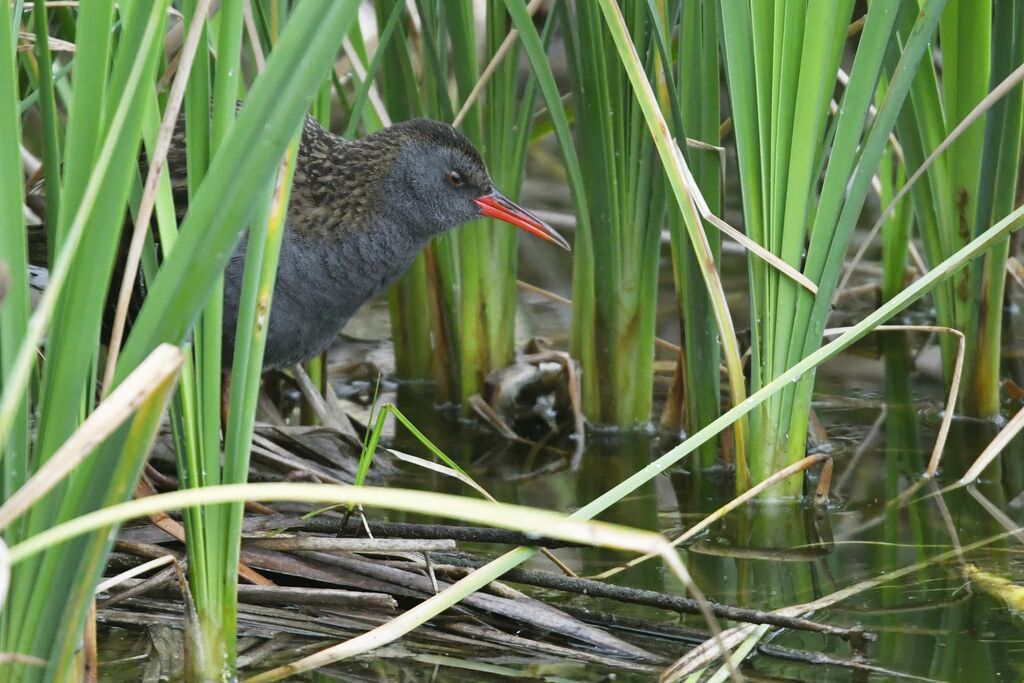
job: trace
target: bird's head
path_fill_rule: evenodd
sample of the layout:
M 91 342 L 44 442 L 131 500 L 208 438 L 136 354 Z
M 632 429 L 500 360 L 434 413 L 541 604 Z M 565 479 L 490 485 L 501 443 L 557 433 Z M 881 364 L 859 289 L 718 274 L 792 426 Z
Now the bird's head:
M 433 236 L 479 217 L 492 217 L 509 223 L 569 250 L 569 245 L 551 226 L 506 198 L 495 188 L 478 151 L 464 135 L 448 124 L 428 119 L 413 119 L 392 126 L 370 137 L 386 137 L 395 150 L 394 160 L 384 185 L 386 196 L 382 197 L 384 203 L 424 236 Z

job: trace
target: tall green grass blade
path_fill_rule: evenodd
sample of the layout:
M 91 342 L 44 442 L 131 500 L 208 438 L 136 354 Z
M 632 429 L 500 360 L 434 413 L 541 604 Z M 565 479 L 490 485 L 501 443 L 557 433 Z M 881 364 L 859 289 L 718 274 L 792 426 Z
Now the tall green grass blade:
M 196 326 L 193 341 L 196 346 L 189 346 L 179 388 L 171 407 L 171 421 L 175 438 L 175 452 L 180 486 L 185 487 L 202 486 L 207 468 L 204 447 L 211 439 L 203 439 L 203 414 L 200 392 L 203 385 L 201 374 L 202 363 L 195 357 L 203 345 L 203 322 Z M 186 86 L 184 109 L 187 194 L 190 202 L 197 194 L 207 173 L 211 157 L 212 52 L 210 23 L 208 18 L 201 18 L 202 26 L 198 45 Z M 206 550 L 207 536 L 203 509 L 191 508 L 185 512 L 184 523 L 188 540 L 186 548 L 189 557 L 188 574 L 192 596 L 197 605 L 207 605 L 211 602 L 210 555 Z M 176 220 L 173 225 L 160 226 L 160 243 L 165 259 L 173 254 L 178 240 L 178 226 Z M 197 0 L 186 0 L 183 7 L 183 20 L 188 25 L 195 21 L 201 8 Z M 202 662 L 189 662 L 192 668 L 200 667 Z M 218 462 L 211 476 L 219 474 Z M 155 274 L 148 279 L 152 284 Z
M 733 402 L 738 403 L 744 400 L 746 391 L 736 334 L 719 277 L 714 267 L 712 255 L 701 226 L 701 218 L 685 184 L 682 165 L 685 161 L 676 143 L 670 138 L 668 126 L 658 107 L 654 93 L 641 66 L 640 60 L 629 39 L 627 28 L 617 6 L 609 0 L 602 0 L 599 4 L 618 53 L 627 74 L 647 127 L 659 154 L 677 205 L 682 212 L 691 244 L 702 256 L 698 260 L 705 285 L 713 301 L 713 308 L 725 356 L 725 361 Z M 746 471 L 743 465 L 746 457 L 746 424 L 741 420 L 734 428 L 739 480 L 746 481 Z
M 881 227 L 882 245 L 882 267 L 881 300 L 886 301 L 891 298 L 904 286 L 906 279 L 913 214 L 909 203 L 901 203 L 889 214 Z M 907 179 L 906 167 L 902 149 L 890 144 L 883 153 L 878 171 L 880 189 L 879 198 L 881 207 L 891 206 L 893 199 L 903 188 Z M 888 83 L 888 77 L 883 72 L 876 90 L 875 100 L 878 104 L 883 100 Z M 852 263 L 846 268 L 853 268 Z
M 816 300 L 805 297 L 794 298 L 793 292 L 779 292 L 777 301 L 779 314 L 789 322 L 783 329 L 776 325 L 775 344 L 765 376 L 773 376 L 819 345 L 830 309 L 820 302 L 830 302 L 857 216 L 866 196 L 867 183 L 877 167 L 882 149 L 889 131 L 884 119 L 879 118 L 871 128 L 868 140 L 874 140 L 878 156 L 873 158 L 859 146 L 885 53 L 885 47 L 893 28 L 896 12 L 892 4 L 878 3 L 870 8 L 835 125 L 834 141 L 829 152 L 823 184 L 816 205 L 798 212 L 803 225 L 810 221 L 810 242 L 803 271 L 820 286 Z M 765 419 L 773 455 L 758 464 L 755 481 L 804 455 L 813 377 L 808 377 L 782 394 L 781 399 L 771 406 Z M 819 104 L 815 114 L 824 123 L 832 89 L 831 83 L 839 63 L 839 54 L 831 54 L 829 86 L 820 83 L 820 89 L 809 96 Z M 812 171 L 818 167 L 810 153 L 804 153 L 801 169 Z M 856 192 L 846 193 L 852 178 L 858 183 Z M 898 98 L 900 92 L 889 89 L 885 95 Z M 811 193 L 810 185 L 803 185 L 798 192 Z M 794 433 L 788 430 L 796 423 L 804 425 Z M 775 228 L 786 232 L 784 221 Z M 787 495 L 799 495 L 792 486 Z M 803 175 L 808 184 L 813 176 Z M 846 31 L 839 24 L 835 30 Z M 794 217 L 787 214 L 786 222 Z M 825 132 L 818 127 L 819 136 Z
M 939 33 L 943 60 L 940 78 L 936 84 L 941 102 L 942 121 L 936 126 L 940 141 L 986 95 L 989 84 L 992 22 L 992 4 L 951 0 L 940 20 Z M 947 201 L 946 222 L 939 222 L 941 251 L 940 258 L 963 245 L 976 230 L 971 225 L 977 216 L 980 168 L 986 124 L 983 119 L 976 122 L 955 141 L 945 153 L 946 167 L 945 186 L 941 190 Z M 948 290 L 953 309 L 944 315 L 951 315 L 957 329 L 968 330 L 980 302 L 983 307 L 991 304 L 982 299 L 984 293 L 980 279 L 971 277 L 971 272 L 964 272 L 961 283 L 954 283 Z M 979 414 L 973 393 L 976 364 L 972 362 L 967 365 L 967 391 L 960 403 L 973 414 Z M 951 372 L 950 362 L 955 352 L 947 339 L 943 349 L 947 372 Z M 974 344 L 980 338 L 970 334 L 968 358 L 977 359 L 980 350 Z M 991 407 L 991 390 L 987 404 Z M 947 374 L 947 382 L 951 381 L 952 374 Z M 1002 303 L 994 303 L 998 310 Z M 989 379 L 998 382 L 998 376 Z
M 225 440 L 223 481 L 228 484 L 245 483 L 248 477 L 253 428 L 260 387 L 263 354 L 280 248 L 285 226 L 285 217 L 298 148 L 298 134 L 286 154 L 272 193 L 268 196 L 267 217 L 248 233 L 245 270 L 240 298 L 238 323 L 235 338 L 235 358 L 231 372 L 232 387 Z M 212 530 L 225 549 L 218 579 L 224 583 L 220 591 L 222 604 L 209 606 L 222 612 L 219 622 L 224 623 L 225 659 L 231 667 L 237 654 L 237 580 L 243 508 L 238 503 L 225 509 L 225 528 Z
M 58 134 L 58 114 L 54 89 L 54 78 L 48 39 L 48 12 L 44 2 L 34 6 L 33 16 L 36 39 L 35 51 L 39 72 L 38 83 L 39 107 L 42 129 L 44 184 L 45 191 L 49 257 L 52 263 L 55 255 L 54 247 L 56 243 L 55 228 L 59 223 L 61 187 L 59 170 L 61 155 L 61 151 Z
M 79 674 L 74 669 L 85 623 L 95 596 L 95 588 L 106 567 L 106 559 L 113 541 L 113 529 L 98 531 L 96 535 L 102 542 L 76 544 L 77 548 L 84 548 L 85 552 L 79 555 L 72 547 L 67 550 L 74 554 L 54 553 L 49 558 L 71 564 L 77 571 L 80 579 L 64 586 L 66 600 L 55 601 L 63 612 L 56 626 L 56 638 L 49 655 L 49 666 L 43 680 L 69 680 Z M 162 386 L 157 387 L 148 399 L 139 407 L 134 418 L 128 426 L 107 440 L 94 457 L 102 455 L 112 455 L 141 465 L 150 452 L 175 384 L 175 377 L 171 376 Z M 117 479 L 123 472 L 116 473 L 111 483 L 128 491 L 138 477 L 138 468 L 121 480 Z M 37 643 L 48 634 L 44 631 L 31 634 Z M 74 558 L 76 562 L 69 562 L 69 558 Z M 48 623 L 48 630 L 54 626 Z
M 546 105 L 563 157 L 575 215 L 577 220 L 576 236 L 574 240 L 573 291 L 586 297 L 593 290 L 594 274 L 594 260 L 591 247 L 591 216 L 587 201 L 580 158 L 576 148 L 563 101 L 555 81 L 542 40 L 524 6 L 515 0 L 505 0 L 505 6 L 517 31 Z M 580 315 L 577 319 L 575 308 L 572 335 L 573 356 L 585 367 L 596 367 L 596 339 L 586 331 L 594 329 L 593 320 L 589 315 L 594 306 L 586 304 L 579 308 Z M 555 6 L 564 25 L 565 5 L 561 3 Z
M 967 329 L 979 331 L 977 335 L 969 335 L 975 350 L 969 357 L 974 361 L 968 377 L 968 404 L 972 413 L 985 417 L 994 417 L 1000 414 L 1000 391 L 1005 273 L 1010 244 L 1008 240 L 993 249 L 971 272 L 972 294 L 982 303 L 971 308 L 972 318 Z M 978 186 L 974 226 L 975 232 L 998 216 L 1003 215 L 1012 207 L 1016 197 L 1022 156 L 1022 131 L 1024 127 L 1024 97 L 1021 86 L 1017 86 L 990 110 L 986 117 L 978 177 Z M 1024 62 L 1024 3 L 1005 0 L 998 0 L 992 5 L 991 68 L 990 87 L 994 87 Z M 964 40 L 973 41 L 973 37 L 964 35 Z
M 379 37 L 377 48 L 367 69 L 366 79 L 360 85 L 353 101 L 351 114 L 343 135 L 347 138 L 351 138 L 355 136 L 361 119 L 364 114 L 372 114 L 373 108 L 367 106 L 370 89 L 380 68 L 382 60 L 399 24 L 404 12 L 405 6 L 404 1 L 395 3 L 392 7 Z M 381 127 L 380 121 L 375 119 L 373 129 Z
M 684 397 L 685 427 L 691 433 L 712 421 L 719 415 L 721 347 L 711 299 L 707 292 L 698 262 L 699 256 L 687 238 L 683 216 L 676 207 L 670 207 L 668 223 L 672 241 L 673 269 L 683 344 L 682 371 L 683 386 L 675 389 Z M 720 87 L 717 9 L 709 2 L 703 1 L 670 6 L 680 11 L 679 23 L 681 32 L 673 58 L 669 56 L 669 38 L 664 27 L 674 25 L 669 16 L 663 16 L 657 34 L 663 46 L 667 86 L 674 116 L 680 116 L 683 124 L 674 126 L 676 140 L 688 135 L 711 145 L 719 144 L 720 108 Z M 688 157 L 694 177 L 712 212 L 720 214 L 722 171 L 717 153 L 709 150 L 689 151 Z M 702 467 L 711 467 L 719 458 L 719 445 L 716 438 L 699 450 L 698 461 Z M 716 230 L 705 233 L 712 255 L 718 261 L 721 242 Z
M 864 29 L 858 43 L 851 75 L 831 129 L 826 124 L 851 2 L 840 6 L 794 3 L 775 5 L 737 1 L 725 4 L 721 17 L 748 234 L 803 271 L 820 289 L 815 297 L 760 263 L 751 262 L 751 297 L 754 341 L 751 388 L 756 391 L 819 347 L 847 246 L 893 124 L 934 31 L 944 3 L 926 1 L 900 54 L 899 63 L 878 113 L 865 133 L 871 99 L 880 76 L 900 6 L 894 2 L 871 2 Z M 813 372 L 762 405 L 752 416 L 753 441 L 764 446 L 751 464 L 753 482 L 804 456 Z M 799 482 L 792 481 L 772 493 L 783 497 L 799 495 Z M 820 190 L 815 191 L 823 163 L 824 175 Z
M 0 430 L 0 458 L 4 459 L 2 496 L 6 500 L 28 476 L 29 454 L 28 387 L 26 382 L 20 386 L 11 380 L 26 336 L 29 316 L 26 237 L 23 208 L 23 178 L 20 151 L 21 129 L 18 108 L 18 82 L 15 58 L 15 44 L 8 29 L 13 24 L 9 6 L 5 2 L 0 14 L 0 68 L 0 211 L 5 227 L 0 232 L 0 265 L 7 273 L 6 294 L 0 305 L 0 386 L 4 387 L 5 429 Z
M 515 236 L 496 225 L 497 221 L 486 221 L 486 226 L 460 231 L 457 238 L 459 293 L 458 313 L 459 395 L 465 413 L 469 411 L 466 399 L 481 391 L 487 374 L 511 363 L 513 351 L 515 286 Z M 515 198 L 518 187 L 508 187 L 506 182 L 518 179 L 504 177 L 510 148 L 515 146 L 510 134 L 514 134 L 510 111 L 515 104 L 515 86 L 496 97 L 496 84 L 501 83 L 509 65 L 516 63 L 516 54 L 511 54 L 487 87 L 488 121 L 486 140 L 479 100 L 461 121 L 461 128 L 481 149 L 492 176 L 498 187 Z M 472 6 L 465 3 L 449 3 L 445 10 L 453 54 L 465 55 L 453 63 L 458 100 L 464 101 L 472 91 L 480 75 Z M 501 5 L 491 0 L 487 5 L 486 47 L 489 54 L 496 50 L 495 21 L 505 19 Z M 499 150 L 494 143 L 499 136 L 504 138 L 505 147 Z M 511 319 L 509 308 L 509 290 L 512 294 Z
M 952 1 L 939 22 L 943 64 L 940 74 L 931 64 L 924 65 L 911 91 L 910 109 L 901 114 L 897 130 L 905 154 L 908 172 L 916 171 L 926 158 L 996 85 L 1021 63 L 1019 43 L 1019 2 L 976 3 Z M 915 217 L 919 226 L 927 260 L 932 264 L 946 257 L 991 220 L 991 194 L 997 185 L 1005 186 L 1017 172 L 1000 161 L 1001 153 L 1020 157 L 1020 124 L 1014 112 L 1018 106 L 1012 94 L 987 114 L 975 120 L 927 170 L 925 183 L 918 183 L 911 192 Z M 961 408 L 973 415 L 990 417 L 999 413 L 999 349 L 1002 297 L 1001 251 L 990 256 L 987 265 L 979 264 L 935 293 L 936 316 L 940 325 L 980 332 L 968 337 L 967 390 L 961 394 Z M 951 381 L 957 351 L 952 340 L 944 339 L 942 349 L 947 382 Z M 906 33 L 916 13 L 906 8 L 901 17 L 901 33 Z M 1001 202 L 1004 209 L 1012 204 L 1012 198 Z M 1005 172 L 1012 175 L 998 181 Z
M 582 361 L 584 412 L 591 421 L 632 428 L 646 424 L 650 421 L 653 350 L 653 308 L 661 225 L 665 210 L 665 193 L 650 137 L 645 134 L 639 108 L 628 88 L 621 65 L 610 56 L 612 40 L 603 24 L 597 4 L 583 3 L 559 11 L 576 109 L 575 125 L 582 144 L 577 147 L 589 218 L 588 230 L 577 233 L 573 290 L 573 351 Z M 653 70 L 655 55 L 650 19 L 644 4 L 634 3 L 627 20 L 641 51 L 642 70 Z
M 233 622 L 223 622 L 221 616 L 233 600 L 223 593 L 230 581 L 223 573 L 230 571 L 233 578 L 236 569 L 226 569 L 231 541 L 223 535 L 227 528 L 227 511 L 222 505 L 199 509 L 199 514 L 189 518 L 195 523 L 186 529 L 188 537 L 193 540 L 189 554 L 196 566 L 190 575 L 202 644 L 187 654 L 190 669 L 206 678 L 218 678 L 233 667 Z M 195 410 L 185 413 L 185 429 L 194 433 L 199 450 L 193 458 L 199 462 L 196 484 L 203 486 L 220 484 L 222 479 L 221 422 L 222 370 L 223 278 L 218 276 L 210 292 L 208 301 L 194 331 L 194 389 L 196 393 Z M 208 137 L 209 146 L 208 158 L 213 159 L 229 133 L 236 116 L 241 83 L 240 72 L 243 1 L 225 0 L 209 23 L 216 38 L 212 93 L 205 120 L 199 121 L 198 138 Z
M 127 201 L 128 175 L 134 168 L 123 163 L 133 155 L 126 145 L 117 145 L 114 138 L 107 137 L 107 123 L 104 119 L 105 94 L 113 75 L 108 76 L 112 46 L 113 3 L 100 1 L 81 10 L 77 30 L 80 40 L 74 74 L 75 86 L 67 132 L 63 201 L 65 207 L 59 216 L 53 253 L 59 252 L 67 237 L 91 180 L 89 170 L 95 165 L 102 141 L 106 138 L 109 157 L 108 166 L 113 182 L 107 184 L 93 183 L 96 198 L 79 220 L 118 226 Z M 54 312 L 39 404 L 40 422 L 36 454 L 42 461 L 75 430 L 87 384 L 86 374 L 92 363 L 92 343 L 99 335 L 99 317 L 96 313 L 103 300 L 80 288 L 70 288 L 60 297 Z M 72 281 L 93 277 L 96 282 L 107 283 L 113 264 L 113 251 L 119 230 L 100 231 L 95 240 L 81 240 L 82 252 L 77 252 L 68 278 Z M 125 111 L 126 144 L 135 113 L 129 109 Z M 138 145 L 137 136 L 130 144 Z
M 913 75 L 927 52 L 945 0 L 928 0 L 919 14 L 871 127 L 858 150 L 851 149 L 848 154 L 851 158 L 858 154 L 855 166 L 844 168 L 844 155 L 832 150 L 811 235 L 804 272 L 819 283 L 820 289 L 816 301 L 799 300 L 797 316 L 809 310 L 807 332 L 801 344 L 795 344 L 789 354 L 789 364 L 819 348 L 845 253 L 891 131 L 913 81 Z M 886 44 L 894 22 L 896 7 L 887 7 L 889 11 L 874 19 L 871 8 L 846 92 L 840 105 L 840 115 L 836 138 L 838 145 L 845 144 L 846 122 L 854 129 L 861 129 L 880 72 Z M 789 421 L 784 410 L 781 425 L 789 425 L 788 463 L 803 456 L 813 376 L 802 378 Z M 872 24 L 881 25 L 877 31 Z
M 268 300 L 260 300 L 260 325 L 255 322 L 256 295 L 272 285 L 282 226 L 279 221 L 273 242 L 265 251 L 266 231 L 250 230 L 248 275 L 245 285 L 251 308 L 240 310 L 239 329 L 245 331 L 236 337 L 234 376 L 222 474 L 220 444 L 222 288 L 219 277 L 215 282 L 203 318 L 202 329 L 196 329 L 196 379 L 184 383 L 183 389 L 192 391 L 192 398 L 183 404 L 181 431 L 188 436 L 178 441 L 183 448 L 188 476 L 182 479 L 192 485 L 211 485 L 226 481 L 244 481 L 247 475 L 252 425 L 260 373 Z M 190 558 L 190 578 L 203 636 L 202 661 L 192 662 L 194 668 L 216 678 L 234 669 L 237 600 L 235 593 L 238 562 L 237 542 L 241 508 L 214 506 L 192 511 L 187 517 Z M 218 59 L 213 84 L 213 116 L 196 117 L 194 130 L 186 130 L 198 149 L 190 170 L 197 169 L 200 181 L 189 179 L 198 189 L 190 206 L 190 218 L 206 184 L 216 172 L 215 166 L 205 176 L 200 165 L 230 143 L 235 118 L 240 72 L 242 4 L 237 2 L 221 8 L 218 35 Z M 201 77 L 192 95 L 195 110 L 205 111 L 196 94 L 206 91 L 205 80 Z M 208 129 L 211 151 L 204 153 Z M 182 227 L 183 237 L 188 229 L 188 219 Z M 342 21 L 351 22 L 352 11 Z
M 912 213 L 908 204 L 902 204 L 887 219 L 881 229 L 883 246 L 882 261 L 883 274 L 881 288 L 882 302 L 890 299 L 903 287 L 906 277 L 912 221 Z M 901 189 L 906 181 L 906 171 L 905 166 L 890 147 L 883 153 L 878 175 L 881 187 L 880 202 L 882 206 L 888 206 L 897 192 Z

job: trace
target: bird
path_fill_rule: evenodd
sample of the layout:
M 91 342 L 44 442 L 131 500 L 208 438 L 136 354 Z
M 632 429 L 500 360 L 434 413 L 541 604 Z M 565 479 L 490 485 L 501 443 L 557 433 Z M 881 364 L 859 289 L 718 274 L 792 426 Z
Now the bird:
M 470 140 L 450 124 L 426 118 L 405 120 L 360 138 L 348 139 L 328 131 L 309 115 L 304 120 L 288 206 L 266 336 L 263 364 L 265 370 L 289 367 L 315 357 L 325 351 L 358 308 L 394 283 L 433 238 L 482 216 L 503 221 L 569 250 L 570 244 L 542 219 L 508 199 L 494 186 L 482 157 Z M 248 237 L 244 235 L 224 270 L 222 333 L 223 367 L 231 367 Z M 183 127 L 179 125 L 171 141 L 166 163 L 179 218 L 187 211 L 186 147 Z M 137 309 L 145 285 L 138 281 L 132 308 Z

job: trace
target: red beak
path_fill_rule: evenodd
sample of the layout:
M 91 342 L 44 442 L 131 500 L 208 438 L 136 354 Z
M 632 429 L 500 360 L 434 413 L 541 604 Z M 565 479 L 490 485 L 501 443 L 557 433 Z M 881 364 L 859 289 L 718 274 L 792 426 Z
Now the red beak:
M 479 197 L 474 201 L 480 208 L 480 213 L 484 216 L 498 219 L 523 229 L 537 236 L 554 243 L 566 250 L 571 251 L 570 244 L 549 225 L 535 215 L 511 201 L 495 189 L 489 194 Z

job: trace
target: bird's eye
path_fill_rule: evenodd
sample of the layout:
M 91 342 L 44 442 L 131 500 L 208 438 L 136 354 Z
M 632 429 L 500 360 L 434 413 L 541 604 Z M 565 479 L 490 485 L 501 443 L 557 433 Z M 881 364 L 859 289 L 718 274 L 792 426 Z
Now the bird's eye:
M 447 177 L 448 182 L 454 187 L 461 187 L 464 183 L 464 179 L 462 175 L 456 171 L 453 170 L 448 172 Z

